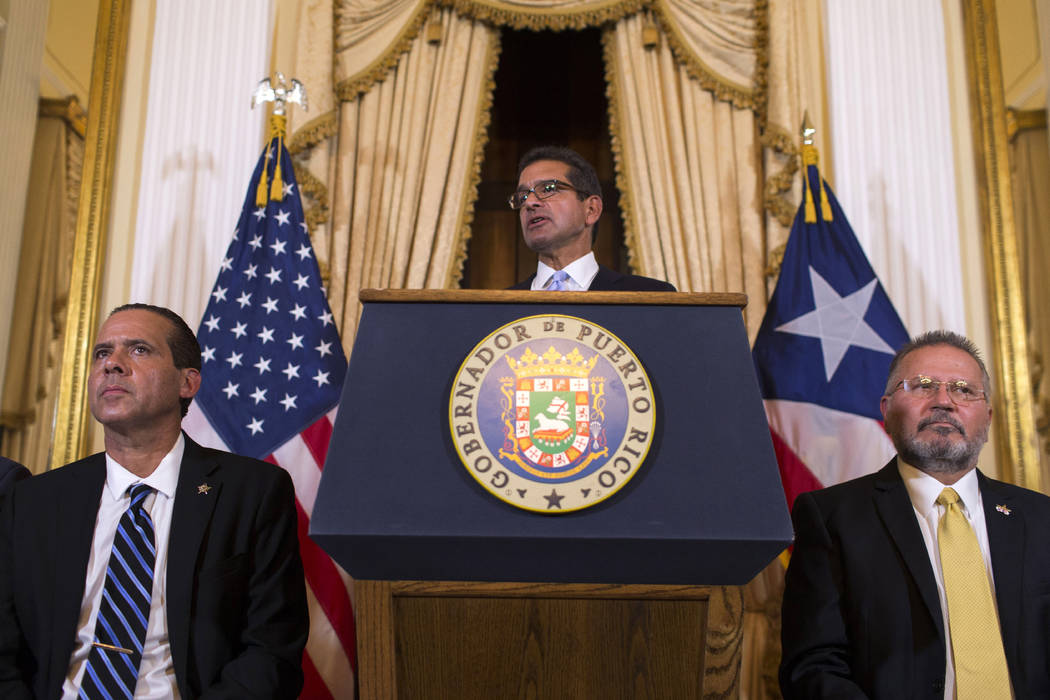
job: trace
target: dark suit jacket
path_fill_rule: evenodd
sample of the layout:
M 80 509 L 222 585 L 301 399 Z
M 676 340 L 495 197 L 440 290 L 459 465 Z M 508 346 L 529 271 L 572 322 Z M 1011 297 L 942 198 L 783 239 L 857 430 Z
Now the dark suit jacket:
M 30 477 L 31 473 L 25 466 L 6 457 L 0 456 L 0 505 L 2 505 L 2 498 L 13 487 L 15 483 Z
M 945 633 L 934 575 L 910 499 L 894 459 L 879 472 L 799 497 L 794 506 L 795 547 L 787 572 L 783 606 L 781 688 L 785 698 L 943 698 L 946 661 Z M 1050 698 L 1050 497 L 991 479 L 977 474 L 984 506 L 1004 648 L 1016 698 Z
M 625 275 L 600 265 L 599 270 L 587 291 L 665 291 L 672 292 L 677 291 L 675 287 L 669 283 L 651 278 L 635 275 Z M 509 289 L 530 289 L 535 273 L 519 284 L 514 285 Z
M 298 549 L 296 511 L 292 481 L 286 472 L 270 464 L 201 447 L 187 437 L 172 514 L 167 567 L 167 624 L 177 684 L 182 698 L 295 698 L 302 684 L 301 657 L 308 631 L 304 576 Z M 107 471 L 103 452 L 18 484 L 12 493 L 0 523 L 0 698 L 58 698 L 73 650 L 97 510 Z M 204 494 L 197 486 L 211 486 Z

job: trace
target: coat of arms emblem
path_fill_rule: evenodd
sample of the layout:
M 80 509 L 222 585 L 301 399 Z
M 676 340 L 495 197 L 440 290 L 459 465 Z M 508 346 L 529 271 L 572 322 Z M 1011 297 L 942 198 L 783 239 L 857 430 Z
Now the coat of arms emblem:
M 596 458 L 608 454 L 607 448 L 599 448 L 599 443 L 604 437 L 602 427 L 604 396 L 604 378 L 589 376 L 599 358 L 596 353 L 587 359 L 575 348 L 564 356 L 551 345 L 543 355 L 538 355 L 529 348 L 516 359 L 509 353 L 506 359 L 515 376 L 502 379 L 502 388 L 506 396 L 513 387 L 513 401 L 507 400 L 505 404 L 513 419 L 513 433 L 505 443 L 510 449 L 500 449 L 500 456 L 512 460 L 528 473 L 540 478 L 561 478 L 578 473 Z
M 450 428 L 458 454 L 472 476 L 490 493 L 519 508 L 549 513 L 566 512 L 588 507 L 610 497 L 635 475 L 649 449 L 655 420 L 651 386 L 639 359 L 610 331 L 583 319 L 562 315 L 520 318 L 495 330 L 471 350 L 454 380 L 450 400 Z

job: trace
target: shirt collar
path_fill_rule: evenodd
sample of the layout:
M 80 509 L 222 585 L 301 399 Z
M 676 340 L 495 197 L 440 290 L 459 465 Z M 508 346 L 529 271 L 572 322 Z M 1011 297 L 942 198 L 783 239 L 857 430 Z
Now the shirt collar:
M 106 488 L 112 499 L 117 500 L 123 498 L 128 488 L 137 483 L 144 483 L 169 498 L 173 498 L 175 493 L 183 454 L 185 447 L 185 439 L 181 431 L 172 449 L 166 454 L 152 474 L 145 478 L 141 478 L 129 471 L 117 462 L 110 454 L 106 452 L 106 465 L 107 469 Z
M 599 268 L 594 254 L 592 250 L 585 255 L 571 262 L 563 268 L 570 278 L 578 285 L 580 289 L 587 290 L 597 273 Z M 536 280 L 538 284 L 538 289 L 545 289 L 555 270 L 539 260 L 537 266 Z
M 946 485 L 927 473 L 907 463 L 898 456 L 897 460 L 899 471 L 907 489 L 914 508 L 920 513 L 927 514 L 934 510 L 936 506 L 936 501 Z M 976 468 L 973 468 L 955 483 L 951 485 L 958 495 L 967 514 L 972 516 L 972 508 L 976 508 L 979 503 L 979 485 Z

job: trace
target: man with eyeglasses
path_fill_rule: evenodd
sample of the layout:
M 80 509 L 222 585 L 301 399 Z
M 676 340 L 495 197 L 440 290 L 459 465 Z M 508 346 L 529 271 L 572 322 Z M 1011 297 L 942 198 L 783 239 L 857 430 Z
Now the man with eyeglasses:
M 974 698 L 1050 698 L 1050 497 L 985 477 L 975 466 L 987 437 L 992 414 L 988 373 L 973 342 L 949 331 L 932 331 L 905 345 L 893 359 L 881 408 L 886 429 L 899 454 L 879 472 L 797 497 L 793 511 L 796 540 L 787 573 L 783 605 L 781 687 L 784 698 Z
M 517 190 L 508 197 L 509 206 L 518 212 L 526 245 L 538 255 L 537 273 L 510 288 L 555 291 L 676 291 L 672 284 L 642 276 L 622 274 L 598 264 L 592 251 L 597 223 L 603 208 L 601 188 L 594 167 L 569 147 L 543 146 L 529 150 L 519 162 Z

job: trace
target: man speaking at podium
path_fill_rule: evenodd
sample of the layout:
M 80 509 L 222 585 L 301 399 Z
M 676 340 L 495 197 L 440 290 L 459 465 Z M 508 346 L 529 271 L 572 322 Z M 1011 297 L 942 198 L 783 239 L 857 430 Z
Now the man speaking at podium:
M 104 429 L 105 451 L 17 484 L 5 503 L 0 520 L 0 695 L 4 700 L 38 698 L 296 698 L 302 686 L 301 658 L 309 630 L 305 586 L 298 548 L 295 495 L 289 474 L 274 465 L 198 446 L 181 432 L 181 419 L 200 386 L 201 349 L 193 333 L 178 315 L 160 307 L 135 304 L 117 308 L 99 329 L 87 382 L 91 413 Z
M 603 210 L 601 187 L 594 167 L 575 151 L 565 147 L 543 146 L 528 150 L 519 163 L 517 189 L 508 199 L 511 208 L 518 211 L 525 243 L 538 257 L 537 273 L 510 288 L 546 291 L 676 291 L 674 286 L 666 282 L 635 275 L 625 275 L 599 265 L 591 249 L 594 241 L 597 222 Z

